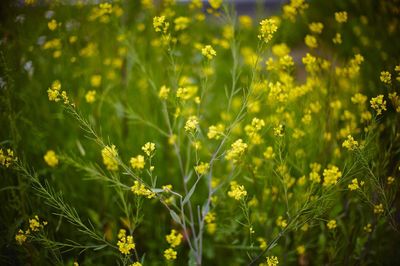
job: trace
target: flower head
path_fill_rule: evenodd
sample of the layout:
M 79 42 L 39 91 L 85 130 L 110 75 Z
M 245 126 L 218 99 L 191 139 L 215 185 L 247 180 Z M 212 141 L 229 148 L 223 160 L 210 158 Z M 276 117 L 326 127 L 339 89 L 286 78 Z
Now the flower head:
M 355 140 L 354 139 L 351 135 L 348 135 L 346 140 L 342 143 L 342 147 L 346 148 L 351 151 L 355 150 L 357 149 L 359 145 L 357 141 Z
M 230 191 L 228 191 L 228 196 L 235 199 L 236 200 L 240 200 L 244 198 L 247 194 L 247 192 L 244 187 L 243 185 L 238 185 L 236 181 L 231 181 L 230 184 Z
M 182 241 L 183 237 L 184 236 L 176 231 L 177 230 L 172 229 L 170 234 L 166 236 L 166 240 L 171 246 L 172 247 L 176 247 L 180 245 Z
M 338 180 L 342 175 L 342 173 L 340 172 L 338 167 L 334 166 L 330 166 L 326 169 L 324 169 L 323 174 L 324 177 L 323 186 L 328 186 L 336 184 Z
M 346 11 L 343 11 L 339 12 L 335 12 L 335 20 L 339 23 L 343 23 L 347 22 L 347 13 Z
M 231 161 L 236 162 L 241 159 L 242 156 L 246 150 L 248 146 L 246 143 L 244 143 L 242 139 L 238 139 L 231 145 L 231 149 L 227 151 L 226 156 L 225 154 L 225 159 Z
M 209 60 L 213 59 L 217 54 L 213 47 L 211 45 L 207 45 L 203 47 L 201 52 L 203 53 L 201 54 Z
M 143 169 L 145 165 L 145 161 L 144 156 L 140 155 L 139 155 L 135 157 L 133 157 L 130 159 L 130 163 L 133 169 Z
M 143 147 L 142 145 L 142 149 L 145 154 L 150 157 L 154 153 L 155 149 L 156 148 L 154 143 L 150 142 L 147 142 Z
M 118 152 L 114 144 L 110 146 L 106 146 L 102 149 L 101 154 L 102 154 L 103 162 L 107 169 L 111 171 L 115 171 L 118 170 L 118 163 L 117 159 L 118 155 Z
M 276 21 L 273 19 L 265 19 L 260 22 L 260 28 L 258 38 L 266 43 L 267 43 L 272 40 L 273 36 L 273 35 L 277 30 L 278 29 Z
M 119 230 L 118 237 L 119 239 L 117 243 L 118 248 L 121 253 L 126 255 L 130 254 L 131 250 L 135 249 L 135 244 L 132 236 L 126 236 L 126 230 L 122 229 Z
M 51 167 L 53 167 L 57 166 L 59 162 L 58 158 L 56 154 L 53 150 L 48 150 L 44 156 L 44 159 L 47 164 Z
M 377 112 L 377 116 L 378 115 L 382 114 L 382 112 L 387 110 L 386 107 L 386 100 L 384 100 L 384 96 L 382 95 L 378 95 L 370 100 L 371 107 Z
M 191 116 L 186 122 L 184 128 L 186 132 L 190 133 L 194 133 L 194 132 L 199 124 L 199 120 L 198 120 L 197 116 Z
M 330 220 L 327 224 L 328 229 L 331 230 L 335 229 L 337 226 L 336 220 Z
M 174 249 L 170 248 L 169 248 L 165 250 L 164 253 L 164 257 L 168 260 L 175 260 L 177 257 L 177 253 Z

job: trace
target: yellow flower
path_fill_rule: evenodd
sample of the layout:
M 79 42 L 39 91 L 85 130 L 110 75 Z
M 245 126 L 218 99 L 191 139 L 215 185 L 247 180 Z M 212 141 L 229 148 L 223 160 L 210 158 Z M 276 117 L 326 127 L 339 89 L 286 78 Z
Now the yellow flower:
M 48 222 L 44 221 L 41 223 L 40 224 L 40 220 L 37 214 L 36 216 L 35 214 L 34 218 L 30 219 L 29 220 L 29 225 L 30 229 L 32 232 L 36 232 L 43 228 L 47 223 Z
M 236 181 L 231 181 L 230 184 L 230 191 L 228 191 L 228 196 L 235 199 L 236 200 L 240 200 L 247 196 L 247 192 L 245 189 L 243 185 L 238 185 Z
M 270 159 L 274 158 L 275 156 L 275 152 L 274 154 L 272 146 L 268 146 L 263 154 L 265 159 L 269 160 Z
M 209 163 L 207 163 L 201 162 L 199 165 L 195 166 L 195 171 L 196 171 L 198 175 L 203 175 L 208 172 L 209 167 Z
M 275 136 L 279 137 L 283 137 L 284 135 L 284 129 L 282 124 L 280 124 L 273 129 L 274 133 Z
M 390 72 L 386 71 L 382 71 L 380 74 L 380 79 L 383 83 L 387 84 L 391 84 L 391 76 Z
M 177 17 L 174 21 L 175 26 L 175 30 L 178 31 L 183 30 L 187 28 L 189 23 L 190 23 L 190 18 L 181 16 L 182 17 Z
M 161 100 L 166 100 L 168 97 L 170 90 L 170 88 L 168 88 L 164 85 L 160 88 L 159 93 L 158 95 Z
M 343 12 L 335 12 L 335 20 L 339 23 L 343 23 L 347 22 L 347 12 L 345 11 L 341 11 Z
M 213 59 L 217 54 L 213 47 L 211 45 L 207 45 L 203 47 L 201 51 L 203 56 L 207 58 L 209 60 Z
M 144 184 L 139 182 L 140 181 L 134 181 L 134 185 L 131 188 L 131 190 L 135 195 L 147 197 L 149 199 L 151 199 L 155 197 L 157 195 L 149 189 L 148 190 Z
M 279 216 L 276 221 L 276 225 L 282 228 L 286 228 L 287 226 L 287 221 L 285 218 L 284 220 L 282 216 Z
M 368 97 L 360 93 L 357 93 L 352 97 L 351 98 L 352 103 L 362 105 L 366 102 L 367 98 Z
M 10 149 L 7 149 L 7 151 L 0 149 L 0 165 L 2 165 L 6 167 L 7 169 L 12 163 L 18 159 L 14 156 L 14 152 Z
M 231 146 L 231 149 L 226 152 L 226 154 L 225 159 L 229 161 L 231 161 L 231 159 L 234 163 L 241 159 L 248 146 L 246 143 L 243 143 L 242 139 L 238 139 L 238 140 L 234 142 Z
M 102 154 L 103 162 L 107 169 L 111 171 L 115 171 L 118 170 L 118 163 L 117 159 L 118 153 L 116 149 L 115 145 L 111 145 L 111 148 L 110 146 L 106 146 L 102 149 L 101 154 Z
M 239 24 L 245 28 L 251 28 L 253 23 L 253 21 L 251 17 L 247 15 L 242 15 L 240 16 L 239 17 Z
M 305 39 L 305 43 L 309 48 L 313 49 L 318 47 L 318 43 L 317 40 L 314 36 L 310 35 L 306 35 Z
M 326 169 L 324 169 L 323 173 L 324 179 L 323 186 L 328 186 L 336 184 L 338 179 L 342 176 L 342 173 L 340 172 L 338 167 L 334 166 L 331 166 Z
M 142 149 L 145 154 L 150 157 L 154 152 L 156 147 L 155 148 L 155 144 L 151 142 L 147 142 L 143 147 L 142 145 Z
M 378 205 L 374 205 L 374 213 L 376 214 L 380 214 L 384 212 L 383 204 L 376 204 Z
M 86 101 L 87 103 L 91 103 L 95 102 L 96 98 L 96 92 L 95 90 L 91 90 L 87 92 L 85 96 Z
M 324 25 L 320 22 L 314 22 L 309 24 L 309 28 L 312 33 L 321 34 L 324 27 Z
M 134 262 L 134 263 L 129 266 L 141 266 L 143 265 L 139 262 Z
M 143 169 L 145 165 L 145 161 L 144 156 L 140 155 L 139 155 L 135 157 L 133 157 L 130 159 L 130 163 L 133 169 Z
M 207 136 L 209 139 L 217 139 L 217 140 L 221 138 L 221 136 L 223 136 L 225 128 L 223 124 L 216 124 L 218 125 L 213 125 L 209 127 L 208 131 Z
M 389 185 L 393 184 L 393 183 L 395 180 L 395 178 L 391 176 L 390 175 L 387 179 L 387 184 Z
M 177 253 L 174 249 L 170 248 L 169 248 L 165 250 L 164 253 L 164 257 L 168 260 L 175 260 L 177 257 Z
M 332 39 L 332 42 L 335 44 L 341 44 L 342 42 L 341 34 L 340 33 L 336 33 L 335 37 Z
M 54 167 L 58 165 L 59 161 L 56 154 L 53 150 L 48 150 L 44 156 L 44 159 L 47 164 L 51 167 Z
M 275 256 L 271 256 L 267 257 L 267 266 L 277 266 L 279 263 L 279 261 L 277 257 Z
M 15 239 L 19 245 L 22 245 L 27 239 L 26 233 L 23 232 L 23 230 L 19 229 L 18 233 L 16 234 Z
M 304 245 L 301 245 L 297 247 L 296 250 L 299 255 L 303 255 L 304 254 L 306 249 Z
M 208 0 L 208 1 L 210 5 L 213 9 L 217 9 L 220 8 L 221 4 L 222 5 L 223 0 Z
M 330 220 L 327 224 L 328 229 L 331 230 L 335 229 L 337 226 L 336 220 Z
M 265 19 L 260 22 L 260 28 L 258 38 L 266 43 L 267 43 L 272 40 L 273 36 L 273 34 L 277 31 L 278 27 L 276 21 L 273 19 Z
M 163 16 L 157 17 L 157 16 L 153 18 L 153 26 L 156 32 L 161 32 L 166 33 L 168 29 L 169 25 L 169 22 L 167 22 L 165 16 Z
M 92 75 L 90 81 L 90 82 L 93 87 L 99 87 L 101 85 L 102 81 L 102 76 L 100 75 Z
M 369 222 L 367 225 L 363 227 L 364 231 L 366 231 L 368 233 L 372 232 L 372 226 Z
M 351 184 L 348 185 L 348 188 L 352 191 L 356 190 L 360 188 L 358 181 L 358 179 L 356 178 L 354 179 L 353 179 Z M 364 183 L 365 182 L 361 182 L 360 185 L 363 185 Z
M 180 245 L 183 238 L 182 234 L 178 233 L 177 232 L 176 230 L 172 229 L 170 234 L 166 236 L 166 240 L 171 246 L 172 247 L 176 247 Z
M 260 237 L 258 237 L 257 240 L 259 242 L 259 246 L 261 250 L 265 250 L 267 247 L 268 246 L 266 240 L 264 238 Z
M 378 95 L 370 100 L 371 107 L 377 112 L 377 116 L 378 115 L 382 114 L 382 112 L 387 110 L 386 107 L 386 100 L 384 100 L 384 96 L 382 95 Z
M 194 133 L 194 132 L 197 128 L 197 127 L 199 124 L 198 118 L 195 116 L 191 116 L 186 122 L 184 128 L 186 132 L 190 133 Z
M 342 147 L 346 148 L 351 151 L 355 150 L 357 149 L 359 145 L 357 141 L 355 140 L 354 139 L 351 135 L 348 135 L 346 140 L 342 143 Z
M 126 236 L 126 231 L 123 229 L 122 228 L 119 232 L 118 237 L 119 239 L 117 243 L 118 248 L 121 253 L 126 255 L 130 254 L 131 250 L 135 249 L 135 244 L 132 236 Z
M 58 26 L 58 24 L 56 20 L 54 19 L 52 19 L 52 20 L 48 22 L 48 28 L 52 31 L 54 31 Z

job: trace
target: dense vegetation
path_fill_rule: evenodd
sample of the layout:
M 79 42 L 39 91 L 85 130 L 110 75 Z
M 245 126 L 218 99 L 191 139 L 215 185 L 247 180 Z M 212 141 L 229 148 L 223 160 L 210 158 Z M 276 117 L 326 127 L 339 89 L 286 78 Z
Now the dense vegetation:
M 0 265 L 269 265 L 395 265 L 399 263 L 400 237 L 399 230 L 400 114 L 400 1 L 315 1 L 290 0 L 274 15 L 259 0 L 255 14 L 238 14 L 234 5 L 217 0 L 202 1 L 196 0 L 178 4 L 173 0 L 116 1 L 91 4 L 27 0 L 18 3 L 2 2 L 0 71 L 0 231 Z

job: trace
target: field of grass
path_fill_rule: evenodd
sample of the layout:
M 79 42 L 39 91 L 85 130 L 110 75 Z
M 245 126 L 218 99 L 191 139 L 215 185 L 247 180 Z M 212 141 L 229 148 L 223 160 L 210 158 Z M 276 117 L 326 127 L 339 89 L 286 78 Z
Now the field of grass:
M 400 197 L 400 4 L 399 0 L 365 1 L 290 0 L 274 13 L 261 1 L 256 1 L 256 11 L 245 15 L 230 2 L 220 0 L 176 2 L 172 0 L 124 0 L 96 3 L 27 0 L 23 1 L 5 1 L 0 4 L 0 265 L 268 265 L 400 265 Z

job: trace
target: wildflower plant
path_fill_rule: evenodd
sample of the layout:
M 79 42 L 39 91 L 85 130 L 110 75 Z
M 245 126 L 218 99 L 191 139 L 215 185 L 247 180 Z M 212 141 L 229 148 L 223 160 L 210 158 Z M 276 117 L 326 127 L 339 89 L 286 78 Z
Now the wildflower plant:
M 361 7 L 356 9 L 349 3 L 327 5 L 320 1 L 291 0 L 272 14 L 258 13 L 238 16 L 233 4 L 220 0 L 179 2 L 170 0 L 105 1 L 95 4 L 50 4 L 29 0 L 7 7 L 7 14 L 1 23 L 0 82 L 0 167 L 1 179 L 0 197 L 4 202 L 0 212 L 2 260 L 23 264 L 43 265 L 48 263 L 82 265 L 221 265 L 372 264 L 377 261 L 383 264 L 395 265 L 399 242 L 398 205 L 400 98 L 398 89 L 400 78 L 398 27 L 400 23 L 392 3 L 377 5 L 356 1 Z M 379 21 L 368 12 L 369 8 L 377 11 Z

